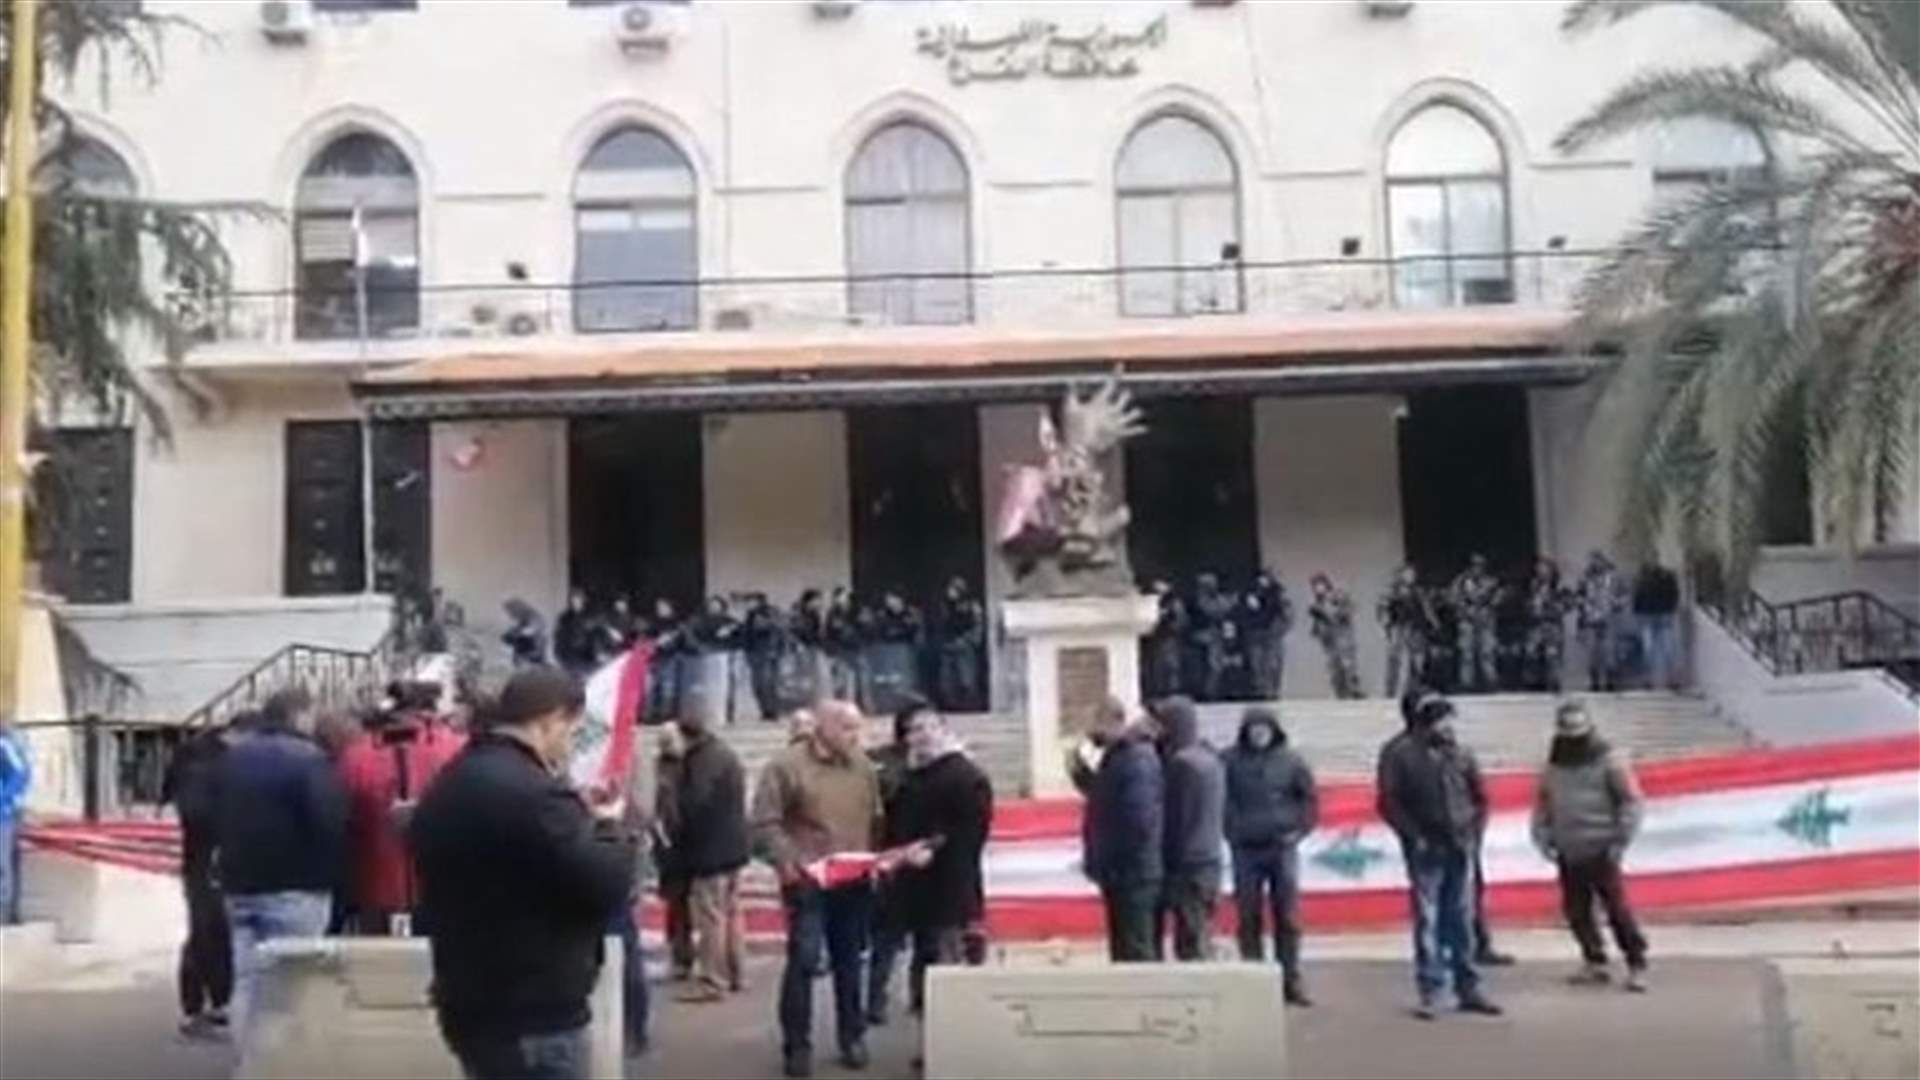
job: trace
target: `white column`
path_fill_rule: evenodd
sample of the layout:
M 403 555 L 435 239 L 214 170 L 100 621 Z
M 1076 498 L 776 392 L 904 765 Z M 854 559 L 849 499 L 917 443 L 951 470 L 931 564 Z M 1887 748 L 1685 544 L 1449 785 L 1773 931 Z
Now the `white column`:
M 706 589 L 716 596 L 732 591 L 765 591 L 778 605 L 790 604 L 802 590 L 850 583 L 852 558 L 845 414 L 837 411 L 712 414 L 702 421 Z
M 1254 402 L 1254 464 L 1262 562 L 1280 573 L 1296 606 L 1296 626 L 1288 638 L 1284 697 L 1332 697 L 1324 652 L 1309 634 L 1310 577 L 1322 571 L 1348 590 L 1354 603 L 1361 681 L 1370 695 L 1382 693 L 1385 638 L 1374 617 L 1374 604 L 1391 571 L 1404 559 L 1396 422 L 1399 396 L 1363 396 L 1262 398 Z

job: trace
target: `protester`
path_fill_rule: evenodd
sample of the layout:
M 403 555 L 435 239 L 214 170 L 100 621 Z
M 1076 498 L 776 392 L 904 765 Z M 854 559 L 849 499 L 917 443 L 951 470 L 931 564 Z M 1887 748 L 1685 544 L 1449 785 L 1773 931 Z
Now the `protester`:
M 1107 929 L 1109 958 L 1114 962 L 1143 962 L 1155 959 L 1155 913 L 1163 884 L 1163 776 L 1161 763 L 1144 726 L 1127 720 L 1125 705 L 1110 697 L 1098 708 L 1089 738 L 1074 750 L 1068 764 L 1070 777 L 1085 797 L 1082 826 L 1083 871 L 1100 889 Z
M 834 987 L 836 1028 L 842 1064 L 857 1070 L 868 1063 L 862 1002 L 862 954 L 870 929 L 872 889 L 866 878 L 827 887 L 809 875 L 808 864 L 831 854 L 872 852 L 881 808 L 875 773 L 860 747 L 864 721 L 856 705 L 831 699 L 815 710 L 815 724 L 810 736 L 787 747 L 766 765 L 754 793 L 752 820 L 756 852 L 778 873 L 788 926 L 787 953 L 779 1001 L 785 1075 L 795 1078 L 812 1075 L 812 983 L 823 947 L 830 960 Z
M 1632 607 L 1638 627 L 1646 688 L 1678 690 L 1680 681 L 1678 631 L 1678 611 L 1680 600 L 1680 588 L 1677 575 L 1653 558 L 1643 566 L 1635 580 L 1632 596 Z
M 346 798 L 329 760 L 310 736 L 313 725 L 312 701 L 303 690 L 293 689 L 275 693 L 263 704 L 257 725 L 241 731 L 214 768 L 215 861 L 223 888 L 234 955 L 236 1024 L 243 1034 L 259 971 L 258 947 L 271 939 L 320 936 L 328 927 L 334 889 L 343 881 Z
M 490 711 L 489 721 L 425 794 L 409 829 L 422 883 L 422 918 L 430 933 L 434 1001 L 443 1037 L 468 1077 L 584 1078 L 587 1074 L 589 997 L 598 978 L 607 926 L 632 893 L 638 841 L 623 825 L 624 791 L 580 794 L 563 778 L 584 701 L 577 682 L 558 669 L 532 668 L 514 673 Z
M 1474 958 L 1474 851 L 1487 804 L 1481 775 L 1471 752 L 1459 743 L 1453 728 L 1454 705 L 1435 694 L 1414 698 L 1410 727 L 1386 741 L 1380 752 L 1377 771 L 1377 811 L 1398 836 L 1405 860 L 1414 916 L 1414 945 L 1418 1001 L 1413 1014 L 1426 1021 L 1436 1018 L 1435 1003 L 1450 974 L 1460 1011 L 1498 1016 L 1502 1010 L 1482 994 Z
M 180 1034 L 189 1038 L 216 1038 L 224 1035 L 229 1025 L 228 1007 L 233 993 L 233 950 L 221 887 L 214 865 L 218 823 L 215 774 L 234 731 L 254 727 L 259 714 L 248 711 L 232 719 L 230 728 L 205 730 L 187 739 L 173 756 L 163 783 L 162 800 L 175 806 L 182 838 L 181 872 L 188 921 L 187 936 L 178 959 L 177 986 L 181 1011 Z
M 622 952 L 624 1043 L 625 1057 L 632 1058 L 644 1055 L 650 1047 L 651 994 L 638 914 L 655 847 L 659 781 L 658 761 L 637 749 L 631 755 L 626 779 L 624 829 L 636 838 L 636 857 L 633 886 L 627 899 L 617 907 L 608 932 L 620 940 Z M 576 740 L 574 751 L 579 754 L 588 740 Z
M 1287 745 L 1287 737 L 1272 709 L 1256 706 L 1245 711 L 1236 743 L 1224 755 L 1226 793 L 1224 831 L 1231 851 L 1238 943 L 1243 961 L 1258 962 L 1263 959 L 1262 901 L 1271 912 L 1275 959 L 1282 969 L 1285 1001 L 1296 1006 L 1311 1006 L 1300 972 L 1299 880 L 1298 845 L 1318 824 L 1318 796 L 1313 774 L 1303 759 Z
M 25 739 L 9 718 L 0 716 L 0 926 L 16 925 L 20 921 L 21 869 L 21 847 L 20 832 L 25 801 L 32 784 L 31 758 Z
M 891 983 L 902 947 L 908 941 L 908 926 L 901 895 L 892 881 L 882 880 L 875 884 L 875 905 L 872 934 L 868 954 L 866 1016 L 869 1027 L 884 1026 L 888 1018 Z M 893 716 L 892 740 L 867 752 L 874 769 L 882 808 L 881 847 L 892 847 L 916 838 L 902 831 L 903 820 L 899 813 L 898 798 L 908 770 L 908 727 L 917 710 L 926 703 L 916 696 L 903 705 Z
M 1221 883 L 1225 778 L 1219 754 L 1199 739 L 1197 715 L 1192 700 L 1177 696 L 1159 702 L 1151 711 L 1161 731 L 1164 782 L 1163 889 L 1154 923 L 1156 957 L 1162 954 L 1163 927 L 1170 918 L 1175 957 L 1183 962 L 1209 959 L 1213 918 Z
M 1646 991 L 1647 945 L 1627 898 L 1621 868 L 1622 855 L 1634 838 L 1641 820 L 1644 797 L 1629 766 L 1597 732 L 1584 706 L 1574 701 L 1559 705 L 1547 767 L 1543 770 L 1532 819 L 1532 837 L 1539 850 L 1557 866 L 1564 914 L 1583 955 L 1584 967 L 1570 980 L 1577 985 L 1606 985 L 1610 979 L 1606 950 L 1592 913 L 1596 899 L 1604 907 L 1614 938 L 1627 964 L 1626 990 Z
M 690 898 L 691 880 L 682 867 L 680 853 L 672 841 L 680 827 L 678 790 L 681 783 L 684 746 L 676 725 L 659 728 L 654 851 L 673 981 L 683 981 L 692 978 L 695 956 L 693 943 Z
M 919 1015 L 923 1010 L 925 970 L 931 965 L 960 963 L 963 958 L 967 928 L 983 914 L 982 860 L 993 814 L 993 790 L 987 774 L 964 753 L 941 714 L 924 701 L 906 706 L 904 738 L 908 768 L 888 817 L 888 834 L 900 837 L 899 844 L 928 843 L 933 849 L 926 866 L 907 866 L 893 883 L 914 948 L 909 986 L 910 1011 Z
M 744 770 L 736 753 L 725 741 L 712 734 L 703 715 L 688 712 L 677 723 L 685 743 L 675 795 L 677 807 L 675 829 L 671 839 L 679 872 L 687 876 L 698 985 L 679 999 L 691 1003 L 715 1003 L 742 988 L 742 929 L 737 887 L 739 872 L 749 857 Z
M 350 892 L 356 933 L 368 936 L 408 936 L 418 888 L 405 841 L 405 823 L 421 794 L 463 745 L 465 740 L 440 723 L 435 711 L 441 694 L 438 683 L 402 681 L 391 688 L 389 708 L 377 716 L 373 728 L 347 744 L 339 756 L 338 769 L 348 802 L 348 844 L 350 855 Z

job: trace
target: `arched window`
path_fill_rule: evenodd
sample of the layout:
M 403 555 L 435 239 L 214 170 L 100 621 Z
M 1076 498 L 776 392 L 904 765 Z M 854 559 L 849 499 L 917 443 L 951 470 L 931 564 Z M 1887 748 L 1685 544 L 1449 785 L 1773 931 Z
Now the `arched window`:
M 1512 302 L 1513 294 L 1510 254 L 1506 161 L 1500 142 L 1480 119 L 1460 106 L 1442 102 L 1425 106 L 1402 123 L 1392 136 L 1386 156 L 1386 191 L 1395 302 L 1403 307 L 1423 307 Z
M 1754 129 L 1715 118 L 1691 117 L 1666 122 L 1651 130 L 1649 150 L 1655 199 L 1662 202 L 1686 196 L 1706 187 L 1758 178 L 1767 169 L 1770 159 L 1764 142 Z
M 599 139 L 584 161 L 574 182 L 575 234 L 575 328 L 581 332 L 674 330 L 695 327 L 698 316 L 698 268 L 695 179 L 689 161 L 674 143 L 651 129 L 627 125 Z
M 903 120 L 883 128 L 866 139 L 848 167 L 846 182 L 846 236 L 850 313 L 890 324 L 944 324 L 968 322 L 971 318 L 970 237 L 969 177 L 963 159 L 947 139 L 922 124 Z
M 55 192 L 66 190 L 83 197 L 99 199 L 129 199 L 137 192 L 132 170 L 120 155 L 102 142 L 87 136 L 75 134 L 69 135 L 64 145 L 42 163 L 38 170 L 37 185 L 41 190 Z
M 1122 312 L 1129 315 L 1167 316 L 1241 310 L 1239 205 L 1236 166 L 1227 146 L 1212 129 L 1182 114 L 1163 114 L 1138 126 L 1120 152 L 1115 175 Z
M 420 325 L 418 184 L 411 162 L 395 144 L 372 132 L 354 131 L 333 139 L 310 161 L 299 182 L 295 206 L 296 336 L 310 339 L 403 336 Z

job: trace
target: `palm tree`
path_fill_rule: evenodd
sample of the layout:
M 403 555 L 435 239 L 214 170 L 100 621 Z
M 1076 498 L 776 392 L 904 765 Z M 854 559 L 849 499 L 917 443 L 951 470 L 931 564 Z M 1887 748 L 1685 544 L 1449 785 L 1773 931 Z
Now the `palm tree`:
M 41 419 L 77 403 L 105 424 L 125 423 L 136 409 L 150 434 L 164 441 L 169 435 L 168 414 L 151 381 L 140 376 L 138 358 L 158 351 L 172 363 L 181 360 L 193 328 L 177 297 L 219 298 L 231 288 L 231 264 L 212 215 L 201 208 L 91 189 L 76 162 L 83 146 L 71 117 L 46 85 L 70 86 L 83 65 L 97 72 L 102 93 L 121 72 L 148 83 L 158 78 L 163 37 L 170 31 L 199 32 L 184 19 L 145 12 L 138 3 L 84 2 L 41 3 L 37 28 L 40 84 L 36 99 L 41 152 L 35 164 L 33 297 L 35 428 Z M 127 676 L 98 661 L 56 612 L 55 629 L 69 705 L 76 709 L 112 703 L 133 686 Z M 61 552 L 67 470 L 55 441 L 35 475 L 34 550 Z M 0 82 L 3 87 L 15 53 L 10 5 L 0 5 Z M 7 104 L 0 99 L 0 128 L 4 128 Z
M 1600 101 L 1559 135 L 1555 148 L 1568 154 L 1617 136 L 1688 119 L 1722 121 L 1756 131 L 1774 152 L 1770 166 L 1655 205 L 1583 282 L 1577 299 L 1576 344 L 1617 349 L 1590 425 L 1593 435 L 1617 440 L 1627 484 L 1620 533 L 1629 552 L 1645 553 L 1663 536 L 1676 537 L 1688 555 L 1717 563 L 1726 586 L 1744 588 L 1761 542 L 1768 492 L 1811 489 L 1835 541 L 1851 546 L 1865 525 L 1880 535 L 1901 507 L 1903 470 L 1913 465 L 1920 400 L 1920 5 L 1907 0 L 1814 4 L 1751 0 L 1692 0 L 1750 37 L 1755 50 L 1748 61 L 1641 70 Z M 1581 0 L 1567 8 L 1563 28 L 1582 34 L 1618 24 L 1665 4 Z

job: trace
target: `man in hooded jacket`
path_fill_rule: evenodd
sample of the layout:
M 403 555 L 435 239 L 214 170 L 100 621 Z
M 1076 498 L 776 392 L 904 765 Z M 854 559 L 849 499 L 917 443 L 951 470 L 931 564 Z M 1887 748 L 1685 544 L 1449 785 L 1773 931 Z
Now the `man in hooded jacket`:
M 899 834 L 905 843 L 925 842 L 934 846 L 926 866 L 908 865 L 893 883 L 913 946 L 910 991 L 910 1010 L 919 1014 L 924 998 L 925 971 L 930 965 L 961 962 L 966 929 L 983 914 L 982 860 L 994 810 L 990 778 L 966 755 L 941 716 L 930 704 L 920 700 L 906 709 L 907 769 L 889 817 L 889 834 Z
M 1162 926 L 1171 917 L 1174 954 L 1181 961 L 1207 960 L 1213 917 L 1221 882 L 1225 779 L 1220 756 L 1199 738 L 1197 716 L 1192 699 L 1177 696 L 1160 701 L 1152 711 L 1160 726 L 1165 788 L 1163 839 L 1164 889 L 1155 921 L 1155 949 L 1160 948 Z
M 1263 959 L 1262 902 L 1271 910 L 1275 959 L 1282 968 L 1286 1002 L 1296 1006 L 1310 1006 L 1299 969 L 1299 894 L 1298 845 L 1317 825 L 1318 803 L 1314 775 L 1300 755 L 1288 747 L 1286 737 L 1272 708 L 1254 707 L 1245 711 L 1236 743 L 1223 754 L 1226 789 L 1224 831 L 1231 852 L 1238 944 L 1243 959 L 1253 963 Z

